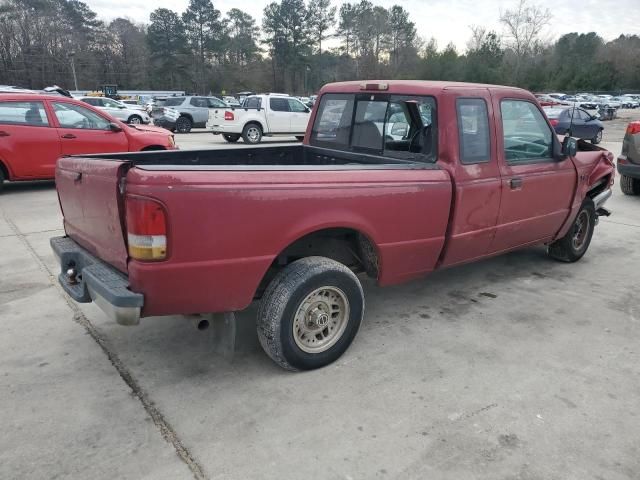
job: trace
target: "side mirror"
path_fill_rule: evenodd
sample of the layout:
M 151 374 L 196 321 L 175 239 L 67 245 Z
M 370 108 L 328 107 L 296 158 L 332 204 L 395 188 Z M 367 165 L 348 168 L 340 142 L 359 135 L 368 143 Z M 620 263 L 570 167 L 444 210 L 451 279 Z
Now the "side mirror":
M 109 125 L 110 132 L 111 131 L 115 133 L 123 131 L 122 130 L 122 128 L 117 124 L 112 122 Z
M 561 153 L 563 157 L 574 157 L 577 152 L 577 143 L 576 139 L 568 136 L 563 139 L 561 149 Z

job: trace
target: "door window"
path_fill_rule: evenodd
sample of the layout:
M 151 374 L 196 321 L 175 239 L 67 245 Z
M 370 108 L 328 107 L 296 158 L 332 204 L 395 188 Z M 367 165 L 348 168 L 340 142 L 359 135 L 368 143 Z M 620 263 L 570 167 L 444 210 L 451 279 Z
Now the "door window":
M 459 149 L 461 163 L 466 164 L 472 164 L 486 162 L 490 161 L 490 137 L 488 112 L 486 103 L 483 99 L 477 98 L 459 98 L 456 102 L 458 121 Z
M 291 112 L 302 113 L 307 113 L 307 107 L 304 105 L 299 101 L 295 99 L 288 99 L 289 107 L 289 108 Z
M 43 102 L 28 102 L 0 102 L 0 124 L 17 125 L 34 126 L 47 127 L 49 124 Z
M 528 163 L 539 161 L 552 160 L 553 144 L 553 134 L 541 112 L 533 103 L 521 100 L 502 100 L 501 105 L 501 110 L 505 158 L 508 163 Z
M 102 98 L 103 105 L 108 108 L 112 108 L 116 109 L 121 107 L 121 104 L 111 99 L 105 98 L 103 100 Z
M 289 110 L 289 104 L 286 98 L 270 98 L 270 109 L 273 111 L 284 112 L 288 112 Z
M 103 105 L 102 99 L 98 98 L 86 98 L 82 99 L 82 101 L 90 105 L 98 107 L 104 106 Z
M 110 130 L 110 122 L 101 116 L 90 110 L 81 106 L 69 103 L 52 102 L 54 111 L 61 128 L 78 129 L 103 130 Z

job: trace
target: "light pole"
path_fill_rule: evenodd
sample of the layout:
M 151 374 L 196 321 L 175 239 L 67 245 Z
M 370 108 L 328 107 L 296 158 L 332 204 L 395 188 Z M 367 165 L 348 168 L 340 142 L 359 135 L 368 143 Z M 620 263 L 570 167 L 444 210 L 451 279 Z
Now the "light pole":
M 78 90 L 78 86 L 76 73 L 74 60 L 75 54 L 74 50 L 68 54 L 68 55 L 70 59 L 75 89 L 77 92 Z

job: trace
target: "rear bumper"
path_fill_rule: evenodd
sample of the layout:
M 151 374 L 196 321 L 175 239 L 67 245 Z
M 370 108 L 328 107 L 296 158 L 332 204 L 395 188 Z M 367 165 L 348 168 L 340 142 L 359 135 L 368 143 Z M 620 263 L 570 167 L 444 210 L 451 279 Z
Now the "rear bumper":
M 144 295 L 130 291 L 128 278 L 122 273 L 96 257 L 80 246 L 69 237 L 55 237 L 50 240 L 51 247 L 61 266 L 61 272 L 58 276 L 58 281 L 67 294 L 78 303 L 87 303 L 94 302 L 112 319 L 122 325 L 135 325 L 139 323 L 141 311 L 144 304 Z
M 640 179 L 640 164 L 630 163 L 627 159 L 623 164 L 619 157 L 617 164 L 617 169 L 619 174 L 634 178 Z

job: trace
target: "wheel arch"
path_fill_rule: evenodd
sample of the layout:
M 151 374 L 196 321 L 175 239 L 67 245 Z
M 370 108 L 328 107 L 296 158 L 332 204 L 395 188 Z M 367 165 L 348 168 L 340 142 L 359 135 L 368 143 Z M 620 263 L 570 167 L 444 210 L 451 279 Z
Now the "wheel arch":
M 257 119 L 253 119 L 246 122 L 243 127 L 242 130 L 244 133 L 244 129 L 249 125 L 254 124 L 258 125 L 261 129 L 263 134 L 265 133 L 265 129 L 263 124 L 258 120 Z
M 296 235 L 294 240 L 281 248 L 271 264 L 263 275 L 256 290 L 255 298 L 259 298 L 278 271 L 293 262 L 302 258 L 317 256 L 329 258 L 343 264 L 357 273 L 366 272 L 368 276 L 377 280 L 380 276 L 381 266 L 381 257 L 379 248 L 369 233 L 365 232 L 362 228 L 351 226 L 340 226 L 336 225 L 311 228 Z

